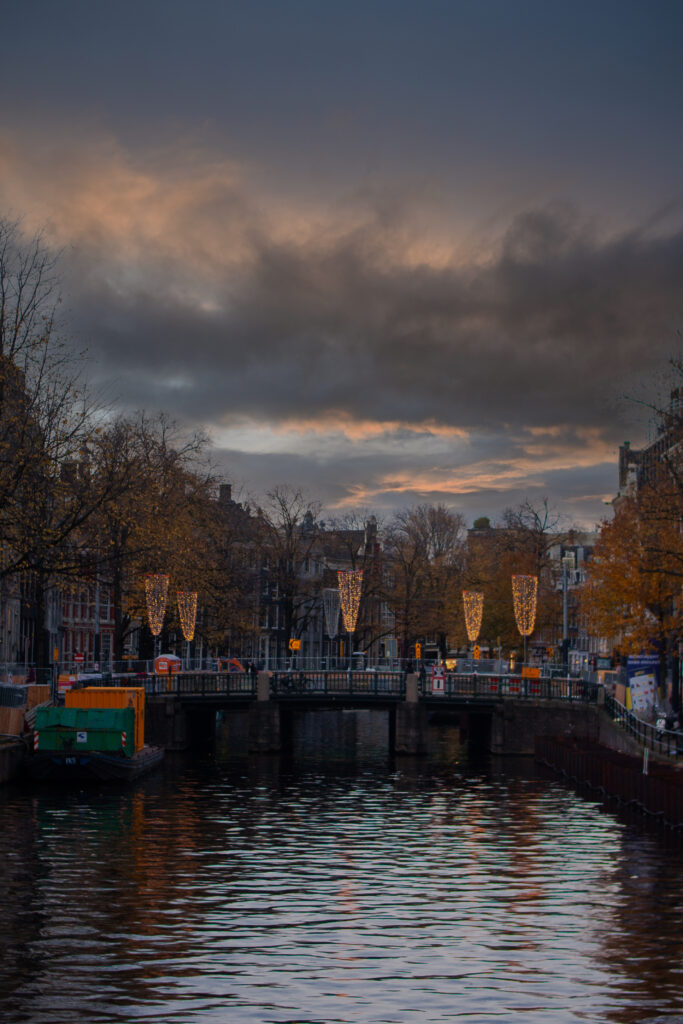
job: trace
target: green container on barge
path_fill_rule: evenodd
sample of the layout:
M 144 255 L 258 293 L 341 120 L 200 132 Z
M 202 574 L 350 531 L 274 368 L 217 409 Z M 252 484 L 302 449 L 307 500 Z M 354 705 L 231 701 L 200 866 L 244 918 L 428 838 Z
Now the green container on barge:
M 101 752 L 121 755 L 129 759 L 135 752 L 135 708 L 101 708 L 49 707 L 37 709 L 33 735 L 38 737 L 35 748 L 41 752 L 53 751 L 81 753 Z

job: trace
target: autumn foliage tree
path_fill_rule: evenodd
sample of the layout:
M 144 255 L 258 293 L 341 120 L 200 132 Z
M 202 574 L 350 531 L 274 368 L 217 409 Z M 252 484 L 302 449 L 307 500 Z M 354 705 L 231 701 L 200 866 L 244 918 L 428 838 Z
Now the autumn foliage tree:
M 642 487 L 638 493 L 622 498 L 612 519 L 602 524 L 590 568 L 589 576 L 582 593 L 582 609 L 593 633 L 612 638 L 614 646 L 624 653 L 659 650 L 664 656 L 681 631 L 680 593 L 683 558 L 683 538 L 670 491 L 655 485 Z

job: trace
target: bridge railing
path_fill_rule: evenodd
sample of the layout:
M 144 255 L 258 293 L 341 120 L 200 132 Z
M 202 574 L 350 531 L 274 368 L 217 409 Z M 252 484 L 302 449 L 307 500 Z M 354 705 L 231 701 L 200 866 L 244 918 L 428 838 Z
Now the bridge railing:
M 435 691 L 430 675 L 418 676 L 418 693 L 422 698 L 494 701 L 503 698 L 526 700 L 556 700 L 596 702 L 600 686 L 575 679 L 524 678 L 519 676 L 447 673 L 442 691 Z M 404 699 L 406 694 L 406 675 L 402 673 L 373 671 L 339 671 L 287 671 L 271 674 L 270 692 L 273 697 L 306 698 L 345 696 L 360 698 L 383 698 Z M 116 680 L 103 680 L 88 685 L 122 685 L 143 686 L 147 695 L 165 695 L 181 697 L 254 699 L 257 695 L 257 677 L 250 673 L 230 673 L 198 672 L 166 675 L 148 675 Z
M 582 701 L 597 702 L 598 685 L 567 677 L 558 679 L 546 678 L 527 678 L 519 676 L 470 674 L 462 675 L 453 673 L 446 676 L 444 689 L 446 697 L 484 698 L 511 697 L 522 700 L 527 699 Z M 422 683 L 420 689 L 422 694 L 428 696 L 433 694 L 431 681 L 428 676 Z
M 256 678 L 246 673 L 223 673 L 200 672 L 196 673 L 177 673 L 170 675 L 152 675 L 138 681 L 134 685 L 143 686 L 147 695 L 192 696 L 211 698 L 211 696 L 252 698 L 256 696 Z
M 405 678 L 403 674 L 392 672 L 364 671 L 341 671 L 300 672 L 286 672 L 274 673 L 271 679 L 271 692 L 273 696 L 299 697 L 344 695 L 360 697 L 382 697 L 391 696 L 402 698 L 405 694 Z
M 671 757 L 683 756 L 683 732 L 664 729 L 659 729 L 654 725 L 637 717 L 632 710 L 627 709 L 611 695 L 605 694 L 605 708 L 615 722 L 619 725 L 641 745 L 659 754 Z

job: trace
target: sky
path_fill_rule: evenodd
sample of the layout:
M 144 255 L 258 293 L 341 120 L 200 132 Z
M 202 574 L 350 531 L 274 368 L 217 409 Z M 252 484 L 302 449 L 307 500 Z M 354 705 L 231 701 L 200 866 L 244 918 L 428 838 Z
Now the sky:
M 550 504 L 568 522 L 589 528 L 605 515 L 617 488 L 618 445 L 643 443 L 651 429 L 647 403 L 666 393 L 683 331 L 683 4 L 666 0 L 407 0 L 236 2 L 229 0 L 0 0 L 0 215 L 19 220 L 27 236 L 39 230 L 60 255 L 64 330 L 84 359 L 91 386 L 121 412 L 164 410 L 188 428 L 206 430 L 214 444 L 214 461 L 241 497 L 258 498 L 279 485 L 300 488 L 334 517 L 369 510 L 384 519 L 417 503 L 444 504 L 471 521 L 526 501 Z

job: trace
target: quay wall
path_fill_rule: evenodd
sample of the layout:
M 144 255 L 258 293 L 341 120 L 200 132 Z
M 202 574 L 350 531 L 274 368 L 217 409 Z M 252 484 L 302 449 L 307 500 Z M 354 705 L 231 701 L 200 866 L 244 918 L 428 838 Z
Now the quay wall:
M 643 752 L 636 756 L 612 749 L 589 739 L 550 737 L 538 737 L 536 741 L 536 760 L 581 786 L 586 786 L 608 798 L 614 799 L 623 804 L 635 807 L 674 828 L 683 827 L 683 771 L 679 766 L 650 759 L 644 761 Z
M 581 737 L 599 739 L 600 717 L 598 709 L 593 703 L 570 703 L 560 700 L 531 703 L 503 699 L 492 712 L 490 749 L 493 754 L 533 756 L 537 736 Z
M 22 739 L 17 739 L 4 742 L 0 742 L 0 783 L 8 781 L 17 775 L 22 767 L 27 754 L 27 750 L 26 745 Z

